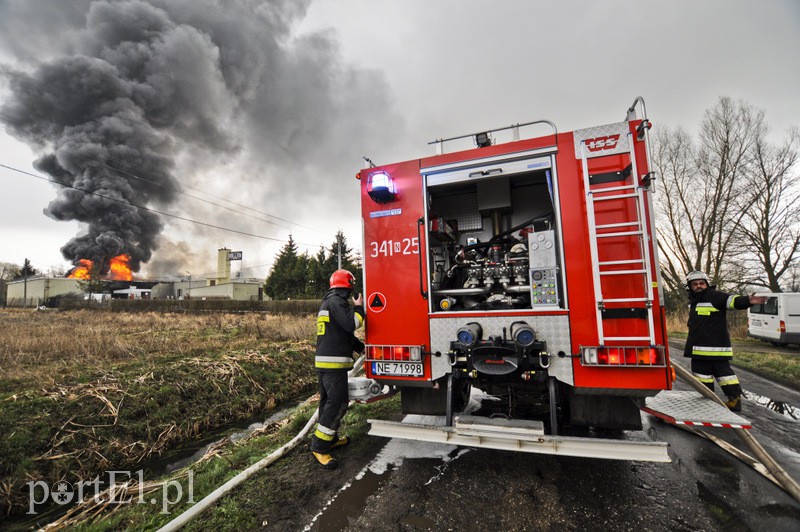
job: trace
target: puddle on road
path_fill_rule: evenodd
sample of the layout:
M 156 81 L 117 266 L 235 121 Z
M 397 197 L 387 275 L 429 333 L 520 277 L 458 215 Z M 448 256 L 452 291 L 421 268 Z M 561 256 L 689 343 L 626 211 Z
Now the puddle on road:
M 743 394 L 745 398 L 759 405 L 782 415 L 791 420 L 800 420 L 800 408 L 785 402 L 773 400 L 771 398 L 755 394 L 749 391 L 743 390 Z
M 724 531 L 748 531 L 751 529 L 736 519 L 736 515 L 734 509 L 721 497 L 715 493 L 704 484 L 698 480 L 697 485 L 699 500 L 705 504 L 711 514 L 719 523 Z
M 377 474 L 368 470 L 352 484 L 345 485 L 340 491 L 315 518 L 311 525 L 305 527 L 304 532 L 315 532 L 338 531 L 343 530 L 347 527 L 362 514 L 366 506 L 368 497 L 378 491 L 385 478 L 383 474 Z
M 326 505 L 320 513 L 315 516 L 311 523 L 304 528 L 304 532 L 317 532 L 338 531 L 346 528 L 363 513 L 369 497 L 377 492 L 388 477 L 387 471 L 399 468 L 406 459 L 440 459 L 443 463 L 433 468 L 437 471 L 424 485 L 434 482 L 442 475 L 449 464 L 470 450 L 447 444 L 406 440 L 394 438 L 389 441 L 372 461 L 358 474 L 353 482 L 345 485 Z M 444 424 L 444 416 L 416 416 L 408 415 L 404 421 L 431 425 Z

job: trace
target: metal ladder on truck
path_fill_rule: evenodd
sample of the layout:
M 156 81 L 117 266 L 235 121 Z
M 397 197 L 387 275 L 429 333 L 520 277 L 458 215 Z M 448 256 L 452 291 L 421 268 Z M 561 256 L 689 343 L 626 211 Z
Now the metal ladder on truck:
M 653 277 L 645 211 L 649 182 L 641 179 L 638 174 L 635 151 L 635 141 L 626 121 L 624 124 L 626 136 L 630 166 L 612 176 L 608 174 L 589 175 L 589 158 L 606 156 L 606 153 L 590 154 L 584 139 L 580 144 L 584 184 L 586 193 L 587 213 L 594 289 L 596 303 L 596 316 L 599 344 L 604 346 L 606 342 L 648 341 L 651 346 L 655 344 L 655 327 L 653 311 Z M 613 315 L 607 304 L 628 303 L 633 306 L 626 311 L 645 313 L 648 335 L 622 336 L 605 336 L 603 324 L 604 314 Z M 600 260 L 600 250 L 608 240 L 617 237 L 637 237 L 639 257 L 620 260 Z M 608 201 L 628 199 L 634 200 L 635 206 L 633 217 L 614 223 L 597 224 L 597 205 Z M 622 275 L 642 276 L 641 293 L 631 297 L 617 297 L 603 290 L 603 278 Z M 596 186 L 611 181 L 622 181 L 619 185 L 603 187 Z

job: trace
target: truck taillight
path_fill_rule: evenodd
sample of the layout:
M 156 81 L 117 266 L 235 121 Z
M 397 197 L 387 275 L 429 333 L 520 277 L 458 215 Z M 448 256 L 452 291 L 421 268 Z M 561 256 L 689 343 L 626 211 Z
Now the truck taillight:
M 663 366 L 665 363 L 664 348 L 660 346 L 651 347 L 631 346 L 622 347 L 593 346 L 589 347 L 581 347 L 581 358 L 584 365 L 599 366 Z
M 419 346 L 397 346 L 375 345 L 368 345 L 366 348 L 367 360 L 407 361 L 416 362 L 421 361 L 422 348 Z
M 780 332 L 782 333 L 786 333 L 786 325 L 785 321 L 781 320 L 780 323 Z

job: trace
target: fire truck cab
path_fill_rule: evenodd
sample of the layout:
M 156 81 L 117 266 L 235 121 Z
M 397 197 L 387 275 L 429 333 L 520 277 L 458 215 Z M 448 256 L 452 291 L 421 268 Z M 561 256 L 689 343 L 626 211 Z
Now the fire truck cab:
M 551 121 L 537 121 L 435 141 L 436 155 L 363 169 L 359 172 L 364 240 L 364 292 L 367 313 L 365 375 L 382 385 L 400 389 L 404 413 L 444 415 L 448 426 L 467 403 L 472 386 L 498 399 L 494 411 L 481 413 L 499 419 L 542 420 L 545 433 L 555 435 L 569 426 L 640 429 L 643 399 L 671 387 L 674 376 L 670 367 L 651 197 L 655 181 L 649 162 L 648 131 L 650 127 L 641 97 L 636 99 L 622 122 L 561 133 Z M 468 141 L 473 146 L 445 154 L 445 147 Z

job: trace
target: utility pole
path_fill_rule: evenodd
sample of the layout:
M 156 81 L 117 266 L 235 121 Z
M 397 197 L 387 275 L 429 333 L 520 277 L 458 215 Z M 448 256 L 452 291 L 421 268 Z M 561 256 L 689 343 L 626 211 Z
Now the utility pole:
M 340 230 L 337 234 L 337 245 L 338 249 L 337 253 L 338 259 L 338 269 L 342 269 L 342 240 L 341 242 L 342 234 Z
M 23 292 L 23 308 L 27 308 L 27 272 L 28 260 L 29 259 L 25 258 L 23 264 L 24 291 Z

